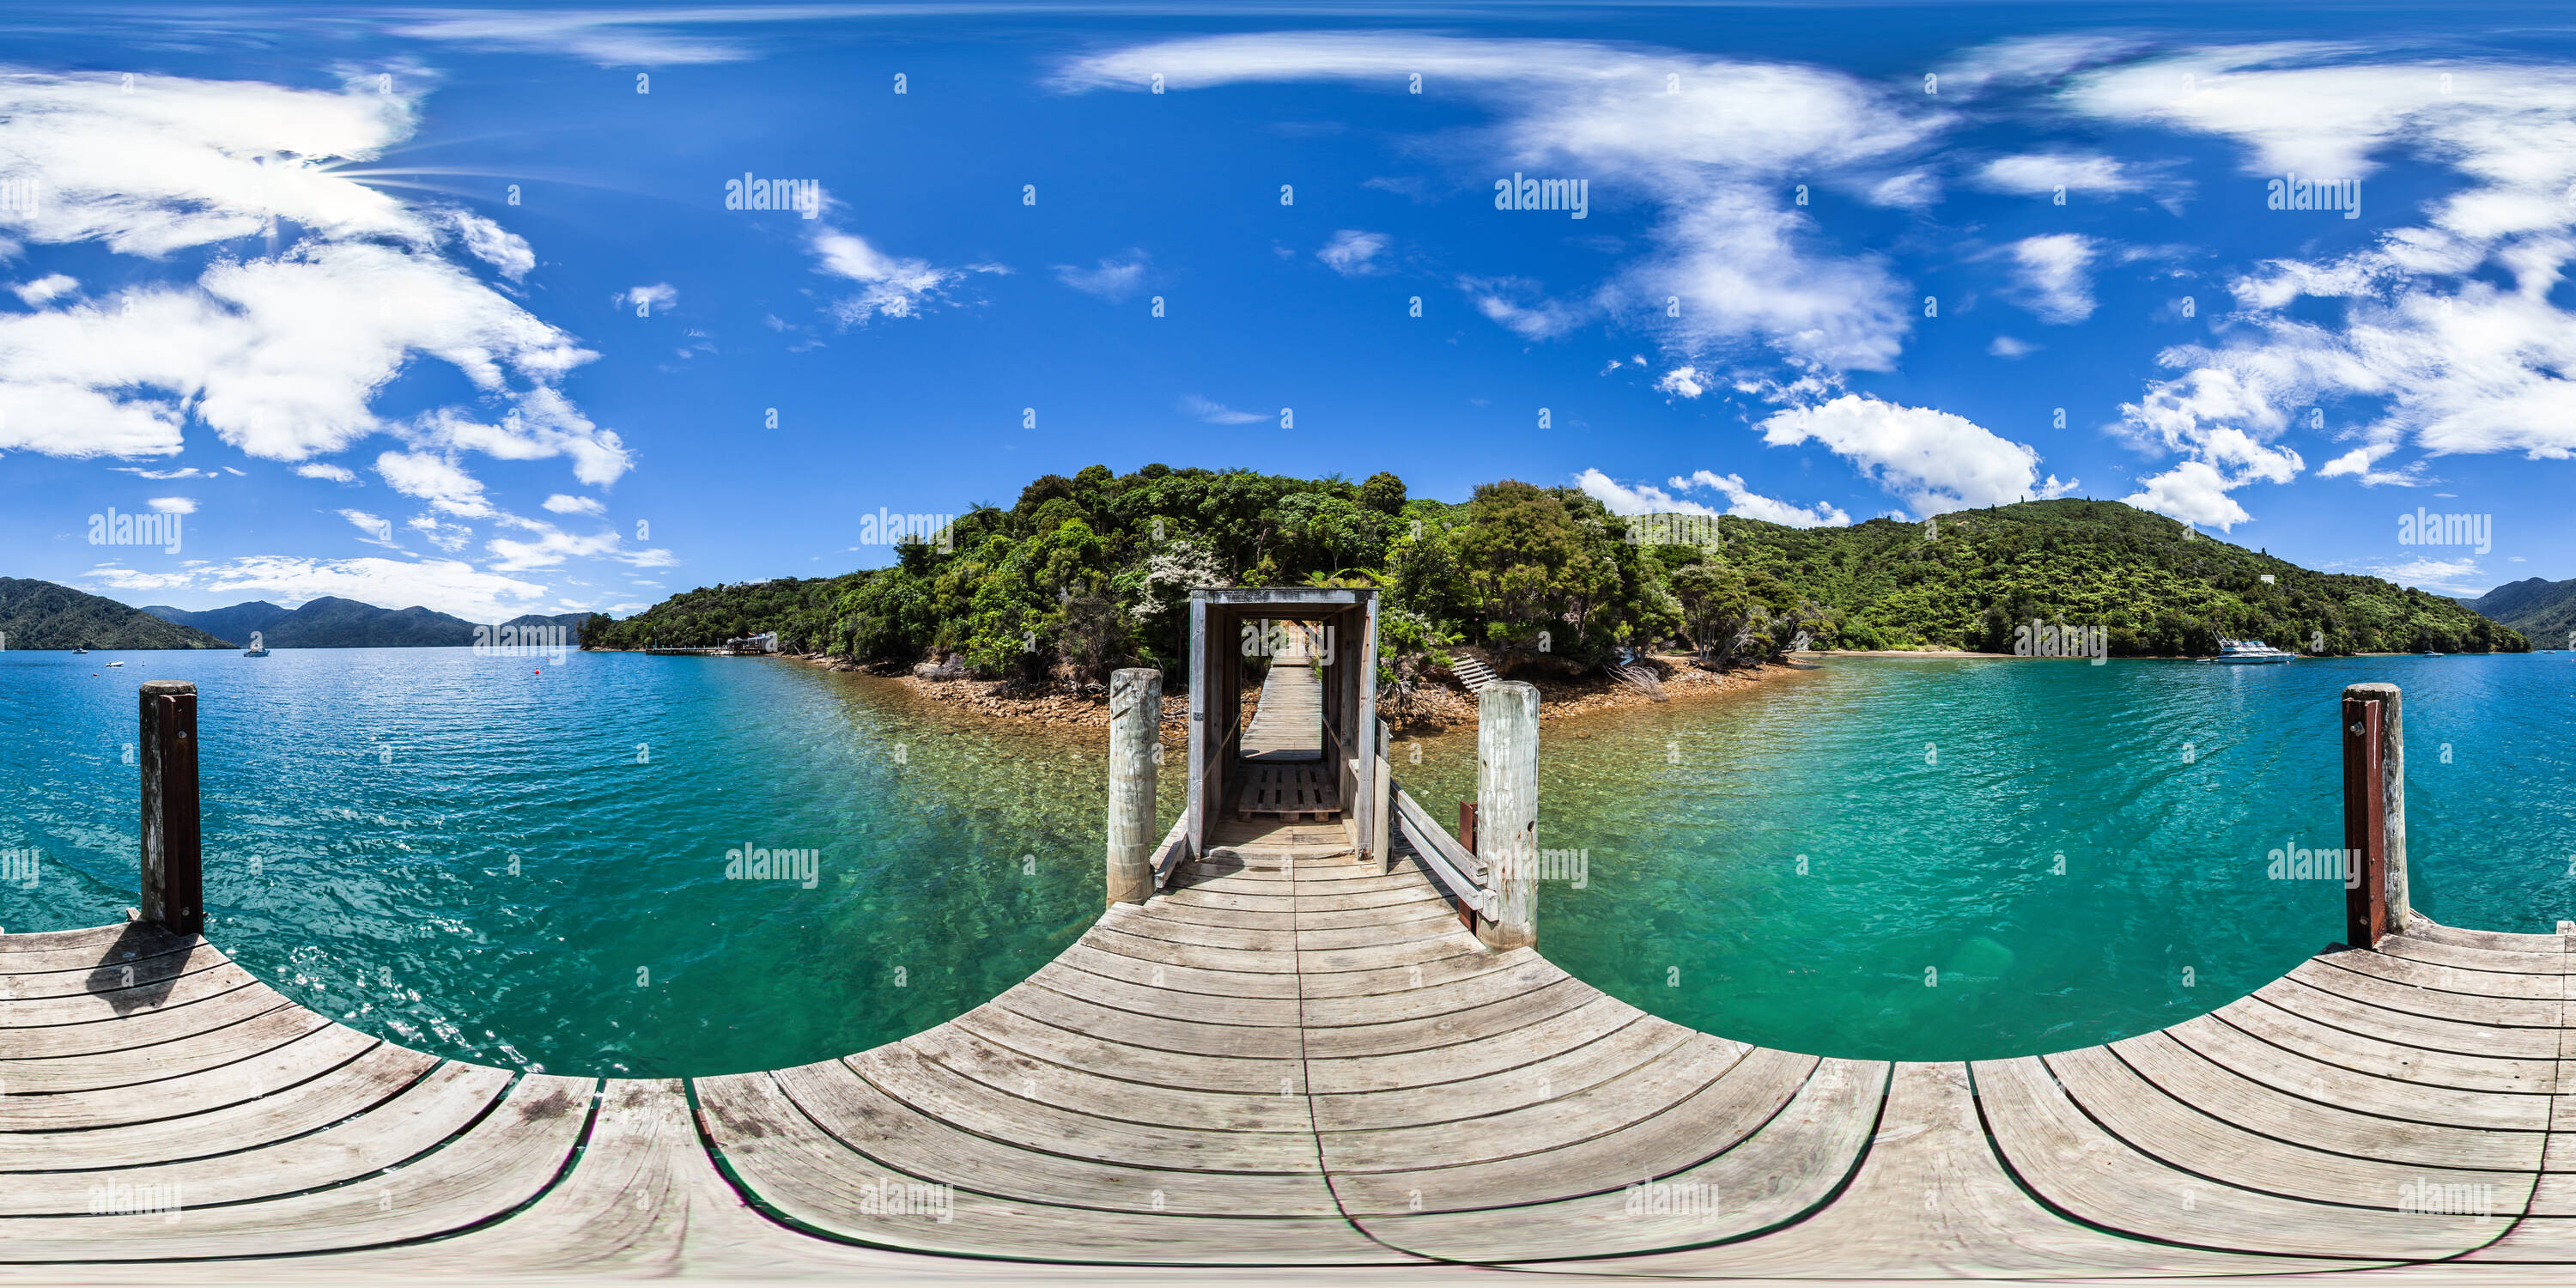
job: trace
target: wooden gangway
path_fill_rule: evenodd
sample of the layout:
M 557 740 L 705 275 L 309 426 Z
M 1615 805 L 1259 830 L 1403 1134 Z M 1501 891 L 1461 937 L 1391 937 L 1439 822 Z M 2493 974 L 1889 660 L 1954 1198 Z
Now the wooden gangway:
M 2334 950 L 2212 1015 L 2112 1045 L 2002 1061 L 1909 1063 L 1823 1058 L 1750 1046 L 1663 1021 L 1566 975 L 1532 949 L 1485 950 L 1409 852 L 1384 875 L 1350 857 L 1338 825 L 1232 825 L 1147 905 L 1116 907 L 1056 961 L 985 1006 L 908 1040 L 808 1067 L 679 1081 L 603 1079 L 491 1069 L 406 1050 L 318 1016 L 253 977 L 206 940 L 140 924 L 0 938 L 0 1266 L 284 1257 L 231 1271 L 264 1280 L 295 1271 L 655 1274 L 964 1273 L 925 1254 L 1113 1264 L 1420 1266 L 1568 1261 L 1610 1273 L 1703 1276 L 2172 1274 L 2576 1259 L 2576 1080 L 2561 1084 L 2570 955 L 2561 937 L 2456 931 L 2417 920 L 2373 950 Z

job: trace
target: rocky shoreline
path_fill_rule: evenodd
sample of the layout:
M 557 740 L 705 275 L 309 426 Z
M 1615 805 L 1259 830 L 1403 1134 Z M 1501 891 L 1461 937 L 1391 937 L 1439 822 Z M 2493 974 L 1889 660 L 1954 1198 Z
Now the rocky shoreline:
M 901 673 L 879 677 L 980 719 L 1073 730 L 1106 731 L 1107 695 L 1010 692 L 1009 682 Z M 1477 699 L 1444 673 L 1418 680 L 1410 712 L 1399 712 L 1383 694 L 1379 711 L 1394 736 L 1430 735 L 1476 726 Z M 1773 678 L 1813 669 L 1812 664 L 1768 663 L 1719 673 L 1691 667 L 1685 655 L 1656 656 L 1665 700 L 1688 703 L 1753 687 Z M 1539 691 L 1542 722 L 1657 704 L 1647 692 L 1610 677 L 1598 676 L 1578 680 L 1532 679 Z M 1162 720 L 1166 742 L 1185 740 L 1188 717 L 1187 694 L 1165 693 Z M 880 674 L 842 659 L 819 654 L 786 655 L 834 671 Z M 1257 690 L 1246 689 L 1245 710 L 1253 708 Z

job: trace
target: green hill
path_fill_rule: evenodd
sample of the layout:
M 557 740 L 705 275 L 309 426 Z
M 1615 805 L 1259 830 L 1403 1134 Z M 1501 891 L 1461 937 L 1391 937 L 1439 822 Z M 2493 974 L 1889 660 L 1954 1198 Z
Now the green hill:
M 2495 588 L 2485 596 L 2460 601 L 2467 607 L 2520 632 L 2544 648 L 2576 647 L 2576 577 L 2554 582 L 2535 577 Z
M 2009 652 L 2012 626 L 2035 618 L 2108 628 L 2111 652 L 2121 655 L 2196 655 L 2214 652 L 2218 637 L 2261 638 L 2285 648 L 2341 654 L 2435 649 L 2447 652 L 2524 651 L 2524 637 L 2445 598 L 2366 576 L 2318 572 L 2193 531 L 2168 519 L 2112 501 L 2052 500 L 1938 515 L 1929 525 L 1880 519 L 1845 528 L 1794 529 L 1740 518 L 1721 518 L 1719 557 L 1743 569 L 1753 595 L 1782 611 L 1794 603 L 1817 605 L 1835 643 L 1843 647 L 1936 645 Z
M 9 649 L 186 649 L 226 647 L 224 642 L 200 630 L 164 621 L 143 610 L 46 581 L 0 577 L 0 633 Z
M 1391 473 L 1355 482 L 1154 466 L 1121 477 L 1100 466 L 1032 482 L 1011 509 L 981 505 L 950 523 L 936 544 L 900 545 L 894 566 L 827 579 L 794 579 L 694 589 L 623 622 L 595 618 L 582 634 L 589 647 L 702 646 L 776 629 L 786 646 L 884 663 L 951 658 L 983 676 L 1096 682 L 1116 665 L 1176 666 L 1192 585 L 1378 585 L 1390 675 L 1454 642 L 1487 643 L 1509 664 L 1596 665 L 1633 648 L 1691 643 L 1713 664 L 1775 654 L 1803 637 L 1820 648 L 1947 647 L 2010 651 L 2014 626 L 2036 619 L 2102 629 L 2118 655 L 2206 655 L 2224 638 L 2258 638 L 2312 652 L 2525 650 L 2524 637 L 2449 600 L 2366 576 L 2314 572 L 2113 501 L 2050 500 L 1940 516 L 1929 524 L 1876 520 L 1846 528 L 1797 529 L 1743 518 L 1617 517 L 1578 489 L 1504 481 L 1478 486 L 1465 504 L 1411 498 Z

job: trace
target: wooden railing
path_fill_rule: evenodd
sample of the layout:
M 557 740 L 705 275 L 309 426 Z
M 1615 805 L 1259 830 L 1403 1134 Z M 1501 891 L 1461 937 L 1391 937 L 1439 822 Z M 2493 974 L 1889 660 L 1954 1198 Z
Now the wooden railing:
M 1488 885 L 1488 869 L 1481 859 L 1451 836 L 1399 783 L 1391 788 L 1396 824 L 1426 868 L 1464 906 L 1481 914 L 1489 909 L 1493 894 Z
M 1180 816 L 1152 856 L 1151 863 L 1155 888 L 1159 890 L 1166 887 L 1179 866 L 1189 855 L 1188 830 L 1191 812 L 1186 806 Z

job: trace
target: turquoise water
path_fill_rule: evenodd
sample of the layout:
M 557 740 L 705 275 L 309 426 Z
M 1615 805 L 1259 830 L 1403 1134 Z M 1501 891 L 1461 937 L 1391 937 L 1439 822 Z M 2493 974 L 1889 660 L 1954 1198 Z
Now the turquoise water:
M 113 922 L 136 900 L 137 770 L 124 763 L 141 679 L 191 679 L 199 685 L 209 933 L 247 967 L 304 1003 L 367 1031 L 459 1058 L 563 1072 L 661 1076 L 778 1067 L 852 1052 L 932 1026 L 992 997 L 1061 951 L 1100 911 L 1106 771 L 1099 748 L 1062 735 L 978 732 L 893 685 L 782 660 L 593 654 L 508 659 L 461 649 L 279 651 L 262 660 L 221 653 L 0 653 L 0 849 L 40 848 L 36 887 L 0 886 L 0 928 L 40 931 Z M 818 850 L 814 881 L 725 879 L 728 849 Z
M 218 941 L 289 995 L 365 1030 L 461 1058 L 577 1073 L 700 1074 L 789 1065 L 862 1049 L 949 1019 L 1018 981 L 1074 939 L 1099 909 L 1104 776 L 1099 737 L 977 727 L 889 682 L 770 660 L 589 655 L 510 660 L 453 649 L 0 656 L 0 850 L 39 849 L 34 888 L 0 884 L 0 928 L 35 931 L 111 922 L 135 901 L 134 683 L 187 678 L 201 685 L 208 901 Z M 1584 887 L 1542 885 L 1540 946 L 1574 973 L 1662 1016 L 1745 1040 L 1823 1054 L 1939 1060 L 2060 1049 L 2145 1031 L 2219 1006 L 2275 977 L 2340 934 L 2341 886 L 2266 878 L 2266 850 L 2341 844 L 2334 697 L 2350 681 L 2390 679 L 2406 687 L 2413 867 L 2419 907 L 2451 924 L 2544 931 L 2576 911 L 2576 797 L 2566 736 L 2576 661 L 2560 655 L 2312 660 L 2277 667 L 1843 659 L 1727 697 L 1551 722 L 1542 737 L 1542 845 L 1584 852 Z M 1443 818 L 1473 789 L 1471 734 L 1399 748 L 1398 776 Z M 743 847 L 816 851 L 815 880 L 726 880 L 725 853 Z
M 2411 887 L 2417 908 L 2450 925 L 2545 933 L 2576 913 L 2576 757 L 2565 730 L 2576 703 L 2576 657 L 2562 653 L 2488 657 L 2319 659 L 2258 668 L 2161 661 L 2072 662 L 1843 659 L 1724 698 L 1557 722 L 1542 731 L 1541 847 L 1588 850 L 1583 890 L 1562 879 L 1541 884 L 1540 948 L 1573 973 L 1656 1014 L 1735 1038 L 1813 1053 L 1873 1058 L 1958 1059 L 2055 1050 L 2129 1036 L 2212 1010 L 2270 981 L 2342 935 L 2341 883 L 2269 879 L 2269 850 L 2342 846 L 2337 698 L 2345 684 L 2386 679 L 2404 688 Z M 1426 741 L 1420 767 L 1399 756 L 1398 777 L 1445 818 L 1473 788 L 1472 738 Z

